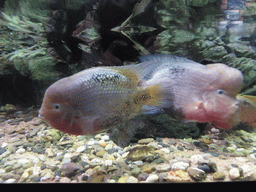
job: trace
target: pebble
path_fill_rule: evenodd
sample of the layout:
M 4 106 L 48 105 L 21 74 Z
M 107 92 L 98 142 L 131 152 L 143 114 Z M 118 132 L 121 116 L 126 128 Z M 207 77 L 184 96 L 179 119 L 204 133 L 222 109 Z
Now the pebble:
M 247 180 L 255 180 L 256 165 L 252 162 L 256 148 L 256 142 L 249 147 L 236 142 L 228 140 L 225 145 L 218 141 L 220 130 L 212 128 L 211 133 L 214 137 L 209 137 L 212 143 L 208 144 L 204 142 L 205 147 L 210 147 L 206 150 L 200 151 L 201 145 L 197 145 L 197 148 L 189 148 L 184 144 L 189 144 L 193 145 L 197 141 L 165 138 L 147 138 L 141 139 L 136 143 L 131 143 L 126 149 L 115 144 L 106 133 L 101 133 L 94 136 L 73 136 L 68 134 L 64 134 L 48 127 L 41 123 L 35 126 L 41 126 L 40 131 L 35 131 L 30 136 L 24 125 L 16 129 L 24 132 L 17 131 L 11 135 L 10 140 L 1 140 L 0 146 L 0 183 L 33 182 L 57 182 L 64 183 L 81 182 L 104 183 L 131 183 L 146 182 L 150 183 L 163 182 L 169 182 L 214 181 L 229 180 L 236 181 L 240 179 Z M 219 152 L 231 151 L 241 152 L 250 150 L 247 157 L 229 157 L 224 154 L 213 157 L 212 153 L 220 154 Z M 251 141 L 244 144 L 251 145 Z M 227 163 L 226 167 L 220 163 Z M 25 140 L 20 136 L 26 136 Z M 1 139 L 6 136 L 5 135 L 4 133 Z M 210 145 L 215 145 L 211 149 Z M 231 142 L 228 146 L 227 142 Z M 19 124 L 22 125 L 23 121 Z
M 147 183 L 152 183 L 157 182 L 159 178 L 158 175 L 154 174 L 152 174 L 148 176 L 146 180 Z
M 170 170 L 171 168 L 172 167 L 168 164 L 162 163 L 164 164 L 160 164 L 155 167 L 156 171 L 159 172 L 166 172 Z
M 110 139 L 108 135 L 105 135 L 101 137 L 102 140 L 109 141 L 109 139 Z
M 108 166 L 112 166 L 113 163 L 112 160 L 105 160 L 103 163 L 103 165 Z
M 130 176 L 127 180 L 126 182 L 129 183 L 138 183 L 138 179 L 136 177 L 132 176 Z
M 86 147 L 85 146 L 81 146 L 77 148 L 76 151 L 77 153 L 81 153 L 81 152 L 85 151 Z
M 144 181 L 148 178 L 149 174 L 147 173 L 140 173 L 138 176 L 138 181 Z
M 138 144 L 147 144 L 152 142 L 153 141 L 155 140 L 152 138 L 145 138 L 140 140 L 139 139 Z
M 19 148 L 16 152 L 16 154 L 21 154 L 25 153 L 26 150 L 23 148 Z
M 240 178 L 241 174 L 239 168 L 231 168 L 229 171 L 229 177 L 231 180 L 235 180 Z
M 205 161 L 205 160 L 202 155 L 192 155 L 190 159 L 192 163 L 197 164 L 200 162 Z
M 141 173 L 141 168 L 137 167 L 133 169 L 132 168 L 131 174 L 136 177 Z
M 4 182 L 6 183 L 15 183 L 16 181 L 16 179 L 9 179 Z
M 189 163 L 183 162 L 178 162 L 174 163 L 171 167 L 171 168 L 173 171 L 180 170 L 184 170 L 184 171 L 189 167 Z
M 70 163 L 66 163 L 62 165 L 61 169 L 64 175 L 68 176 L 72 176 L 75 172 L 82 169 L 83 167 L 79 164 L 74 163 L 72 162 L 68 162 Z
M 216 180 L 224 180 L 226 177 L 227 176 L 223 173 L 225 172 L 219 171 L 215 172 L 213 175 L 213 179 Z
M 188 168 L 188 170 L 187 170 L 190 176 L 196 181 L 201 181 L 205 179 L 206 179 L 206 175 L 204 171 L 200 169 L 196 168 L 190 168 L 192 167 Z

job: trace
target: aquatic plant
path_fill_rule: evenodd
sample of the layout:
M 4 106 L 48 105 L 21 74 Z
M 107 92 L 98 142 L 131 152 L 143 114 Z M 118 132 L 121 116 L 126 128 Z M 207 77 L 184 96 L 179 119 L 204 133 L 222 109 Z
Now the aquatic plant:
M 44 24 L 47 19 L 49 19 L 48 15 L 50 13 L 48 9 L 46 9 L 46 1 L 42 0 L 35 1 L 29 0 L 24 0 L 20 1 L 14 0 L 7 0 L 5 4 L 5 9 L 1 13 L 1 19 L 0 24 L 6 26 L 10 29 L 16 31 L 27 33 L 29 34 L 27 35 L 36 35 L 40 34 L 41 35 L 45 30 L 43 26 L 43 22 Z
M 11 62 L 15 69 L 20 72 L 21 75 L 26 76 L 31 76 L 32 79 L 40 81 L 46 80 L 48 82 L 56 80 L 56 72 L 54 72 L 53 68 L 57 60 L 50 56 L 47 50 L 47 46 L 48 42 L 44 37 L 45 33 L 45 28 L 44 24 L 48 18 L 49 12 L 46 8 L 46 1 L 42 0 L 37 1 L 27 0 L 20 1 L 12 0 L 7 0 L 5 4 L 5 9 L 2 11 L 1 16 L 0 25 L 18 33 L 20 38 L 16 38 L 14 37 L 10 43 L 14 45 L 19 44 L 19 47 L 13 46 L 17 48 L 17 49 L 11 52 L 8 50 L 3 57 Z M 32 44 L 26 43 L 26 40 L 33 38 Z

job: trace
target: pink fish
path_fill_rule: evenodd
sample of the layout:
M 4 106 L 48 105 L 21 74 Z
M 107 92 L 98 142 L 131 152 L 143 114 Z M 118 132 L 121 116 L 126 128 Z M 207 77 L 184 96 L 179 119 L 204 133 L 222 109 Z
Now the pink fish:
M 166 102 L 163 93 L 167 90 L 164 86 L 155 84 L 151 86 L 140 87 L 139 85 L 143 78 L 155 68 L 157 64 L 149 61 L 138 65 L 134 65 L 115 67 L 98 67 L 84 70 L 72 76 L 60 80 L 51 85 L 46 91 L 44 96 L 43 103 L 39 112 L 39 116 L 46 122 L 53 127 L 64 132 L 76 135 L 94 133 L 111 126 L 128 120 L 138 115 L 143 113 L 143 111 L 150 113 L 151 108 L 142 108 L 148 105 L 158 108 L 164 107 Z
M 166 84 L 168 81 L 169 87 L 170 102 L 168 107 L 163 109 L 168 113 L 180 117 L 186 120 L 190 120 L 200 122 L 211 122 L 216 126 L 223 129 L 232 129 L 234 122 L 232 119 L 237 113 L 235 112 L 239 110 L 238 102 L 236 96 L 241 90 L 243 83 L 243 75 L 239 70 L 227 66 L 227 65 L 218 63 L 214 64 L 203 65 L 187 59 L 174 56 L 162 55 L 155 55 L 151 56 L 142 57 L 141 61 L 153 61 L 159 64 L 156 70 L 146 77 L 149 79 L 143 83 L 143 86 L 149 86 L 155 84 Z

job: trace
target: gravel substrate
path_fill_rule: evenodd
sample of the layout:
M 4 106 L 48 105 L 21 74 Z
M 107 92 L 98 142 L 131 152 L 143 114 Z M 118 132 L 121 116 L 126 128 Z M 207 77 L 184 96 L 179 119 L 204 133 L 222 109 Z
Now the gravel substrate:
M 241 130 L 226 132 L 213 128 L 199 139 L 185 139 L 187 140 L 168 138 L 145 138 L 124 148 L 117 146 L 109 137 L 108 133 L 102 133 L 91 136 L 74 136 L 62 133 L 57 130 L 50 128 L 31 112 L 27 113 L 21 112 L 18 116 L 16 111 L 16 117 L 8 118 L 1 117 L 0 130 L 0 183 L 16 183 L 47 182 L 73 183 L 81 182 L 90 183 L 146 183 L 185 182 L 197 182 L 204 181 L 208 182 L 221 181 L 243 181 L 256 180 L 256 136 L 255 132 L 248 132 Z

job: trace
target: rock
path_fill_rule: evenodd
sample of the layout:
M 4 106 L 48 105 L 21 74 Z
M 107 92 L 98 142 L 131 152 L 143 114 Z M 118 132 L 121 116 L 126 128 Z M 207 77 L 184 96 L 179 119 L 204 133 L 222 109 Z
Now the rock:
M 188 172 L 186 172 L 182 170 L 177 170 L 176 172 L 175 170 L 175 175 L 180 178 L 183 180 L 181 181 L 190 181 L 191 180 L 189 176 Z
M 103 150 L 101 150 L 97 152 L 96 155 L 96 156 L 101 157 L 103 157 L 105 153 L 106 155 L 107 151 Z
M 213 173 L 217 171 L 218 171 L 217 164 L 214 162 L 210 162 L 206 165 L 210 168 L 210 172 L 214 172 Z
M 109 141 L 109 139 L 110 139 L 108 135 L 105 135 L 101 137 L 102 140 Z
M 5 183 L 15 183 L 16 181 L 16 179 L 9 179 L 4 182 Z
M 131 174 L 135 177 L 137 177 L 141 172 L 141 168 L 137 167 L 133 169 L 132 168 Z
M 155 166 L 150 164 L 148 165 L 146 165 L 142 167 L 142 172 L 145 173 L 153 173 L 151 172 L 155 171 Z
M 217 134 L 221 131 L 219 129 L 213 128 L 211 130 L 212 135 L 213 134 Z
M 64 177 L 60 178 L 59 182 L 62 183 L 70 183 L 71 181 L 71 179 L 67 177 Z
M 211 171 L 210 172 L 210 167 L 206 165 L 201 165 L 197 166 L 197 168 L 202 170 L 206 173 L 210 173 Z
M 147 173 L 140 173 L 138 176 L 138 181 L 144 181 L 148 178 L 149 174 Z
M 81 165 L 71 162 L 67 163 L 66 163 L 62 165 L 61 169 L 63 174 L 69 177 L 75 174 L 76 171 L 83 169 L 83 167 Z
M 191 168 L 191 167 L 187 169 L 187 171 L 192 178 L 193 179 L 196 181 L 201 181 L 205 179 L 206 179 L 206 175 L 204 171 L 200 169 L 196 168 Z
M 129 177 L 127 176 L 123 176 L 119 178 L 118 183 L 126 183 Z
M 22 154 L 25 153 L 26 150 L 24 148 L 20 148 L 14 153 L 18 154 Z
M 145 138 L 140 140 L 139 139 L 138 144 L 147 144 L 155 140 L 152 138 Z
M 197 164 L 200 162 L 205 161 L 205 160 L 202 155 L 192 155 L 190 159 L 192 163 Z
M 225 172 L 219 171 L 215 172 L 213 175 L 213 179 L 216 180 L 224 180 L 226 176 L 224 173 Z
M 169 182 L 184 182 L 191 181 L 191 179 L 188 173 L 182 170 L 176 170 L 178 171 L 173 172 L 175 171 L 170 171 L 166 179 Z
M 51 142 L 60 140 L 60 139 L 62 136 L 64 134 L 56 129 L 48 129 L 41 132 L 38 132 L 39 137 L 43 140 L 45 141 L 49 141 Z
M 105 176 L 101 174 L 99 175 L 97 175 L 93 176 L 92 180 L 88 180 L 88 182 L 93 183 L 100 183 L 104 180 Z
M 243 176 L 242 169 L 236 168 L 231 168 L 229 171 L 229 176 L 231 180 L 235 180 L 241 178 L 239 177 Z
M 152 183 L 157 182 L 159 178 L 158 175 L 154 174 L 152 174 L 148 176 L 146 180 L 147 183 Z
M 164 164 L 160 164 L 155 167 L 156 171 L 159 172 L 166 172 L 170 170 L 171 168 L 172 167 L 168 164 L 162 163 Z
M 0 150 L 0 155 L 1 155 L 7 151 L 6 149 L 1 147 Z
M 79 146 L 76 150 L 77 153 L 79 153 L 83 152 L 86 148 L 85 146 Z
M 53 151 L 49 148 L 48 148 L 45 150 L 45 154 L 49 157 L 53 157 L 54 155 Z
M 143 160 L 150 156 L 153 156 L 154 152 L 154 149 L 150 147 L 146 146 L 139 146 L 135 147 L 129 151 L 129 153 L 126 158 L 133 161 L 139 160 Z
M 138 183 L 138 179 L 133 176 L 130 176 L 126 182 L 129 183 Z
M 173 171 L 180 170 L 184 170 L 184 171 L 190 166 L 189 163 L 180 161 L 181 162 L 177 162 L 172 165 L 171 168 Z
M 106 167 L 112 166 L 113 162 L 112 160 L 105 160 L 103 163 L 103 165 L 108 166 Z

